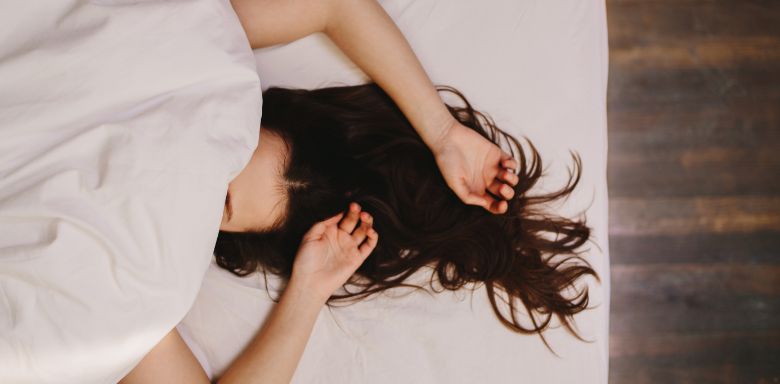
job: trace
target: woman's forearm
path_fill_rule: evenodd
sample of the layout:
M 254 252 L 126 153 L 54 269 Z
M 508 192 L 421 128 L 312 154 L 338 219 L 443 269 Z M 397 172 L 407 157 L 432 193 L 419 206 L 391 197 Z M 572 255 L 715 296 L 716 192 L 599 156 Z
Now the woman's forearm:
M 338 6 L 328 21 L 324 31 L 348 57 L 353 61 L 390 95 L 429 147 L 434 148 L 454 121 L 438 94 L 434 86 L 405 38 L 393 21 L 375 0 L 333 0 Z
M 290 382 L 307 343 L 314 325 L 326 299 L 307 290 L 304 285 L 290 279 L 290 282 L 259 332 L 246 349 L 231 365 L 217 383 L 286 383 Z
M 243 353 L 231 365 L 218 382 L 250 384 L 255 383 L 290 383 L 318 315 L 327 298 L 313 290 L 307 290 L 306 286 L 296 281 L 291 280 L 282 296 L 271 312 L 262 328 Z M 135 368 L 122 379 L 121 384 L 164 383 L 208 383 L 208 378 L 199 363 L 176 330 L 173 329 L 149 352 Z
M 454 122 L 428 76 L 403 35 L 381 6 L 374 0 L 230 0 L 246 33 L 252 48 L 259 48 L 293 41 L 317 32 L 323 32 L 355 63 L 390 95 L 426 143 L 434 152 L 440 139 Z

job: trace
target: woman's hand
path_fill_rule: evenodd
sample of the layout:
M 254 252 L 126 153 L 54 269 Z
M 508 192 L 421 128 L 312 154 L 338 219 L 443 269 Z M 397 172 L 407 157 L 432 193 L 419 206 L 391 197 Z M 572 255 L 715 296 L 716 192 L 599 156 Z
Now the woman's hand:
M 305 235 L 294 262 L 291 283 L 303 287 L 325 301 L 339 287 L 343 285 L 376 247 L 378 240 L 378 233 L 372 228 L 373 218 L 366 212 L 362 212 L 358 204 L 352 203 L 346 215 L 342 213 L 314 225 Z
M 497 214 L 506 212 L 508 208 L 508 201 L 514 197 L 514 186 L 518 184 L 519 178 L 514 172 L 518 163 L 508 154 L 501 150 L 497 145 L 486 139 L 471 129 L 453 120 L 452 124 L 431 148 L 441 172 L 449 186 L 464 203 L 480 206 L 493 213 Z

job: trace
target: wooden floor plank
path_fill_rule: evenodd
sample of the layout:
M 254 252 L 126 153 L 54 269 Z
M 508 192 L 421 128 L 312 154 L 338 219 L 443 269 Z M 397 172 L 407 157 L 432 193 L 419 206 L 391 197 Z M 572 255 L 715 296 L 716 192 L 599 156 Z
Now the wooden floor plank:
M 665 148 L 655 151 L 639 150 L 635 151 L 621 150 L 611 154 L 611 165 L 608 172 L 610 182 L 615 188 L 612 197 L 639 197 L 656 198 L 660 197 L 729 196 L 765 196 L 780 195 L 780 177 L 776 177 L 780 172 L 780 161 L 775 154 L 776 149 L 765 146 L 754 148 L 728 148 L 713 146 L 706 149 L 683 149 Z
M 668 146 L 672 148 L 705 148 L 711 145 L 723 147 L 750 147 L 760 145 L 772 145 L 780 143 L 780 110 L 774 102 L 745 100 L 724 102 L 718 101 L 710 103 L 699 100 L 694 103 L 680 103 L 669 105 L 648 104 L 632 105 L 624 103 L 614 103 L 610 105 L 609 116 L 611 150 L 645 151 L 662 150 Z
M 771 330 L 778 328 L 775 319 L 780 319 L 780 264 L 767 265 L 736 263 L 689 264 L 657 264 L 615 265 L 612 269 L 612 282 L 614 287 L 622 287 L 612 293 L 612 316 L 611 331 L 613 336 L 620 336 L 640 334 L 645 335 L 673 332 L 683 332 L 694 334 L 729 331 Z
M 780 358 L 780 331 L 746 333 L 742 332 L 712 333 L 704 335 L 690 335 L 682 333 L 644 335 L 638 338 L 615 337 L 611 341 L 612 359 L 611 382 L 628 383 L 722 383 L 726 384 L 739 383 L 774 383 L 780 375 L 780 365 L 776 364 Z
M 657 41 L 691 41 L 697 39 L 726 39 L 753 36 L 780 36 L 780 11 L 775 0 L 722 0 L 718 1 L 686 0 L 609 0 L 608 5 L 608 16 L 610 47 L 621 48 L 626 45 L 644 44 L 655 45 Z
M 675 235 L 684 236 L 703 233 L 745 233 L 753 231 L 770 231 L 780 233 L 780 196 L 747 196 L 707 197 L 675 198 L 613 197 L 610 201 L 610 235 Z
M 698 263 L 742 263 L 766 265 L 780 265 L 780 236 L 777 232 L 767 231 L 752 231 L 743 233 L 731 233 L 721 234 L 703 233 L 680 236 L 676 234 L 664 235 L 616 235 L 610 236 L 611 263 L 613 266 L 655 264 L 664 264 L 668 265 Z
M 780 358 L 780 331 L 758 331 L 749 333 L 743 332 L 727 332 L 700 334 L 676 333 L 669 333 L 649 334 L 637 339 L 627 339 L 618 335 L 612 339 L 612 356 L 617 359 L 628 359 L 640 357 L 668 363 L 674 360 L 682 360 L 692 363 L 721 363 L 727 361 L 747 363 L 763 355 L 767 358 Z

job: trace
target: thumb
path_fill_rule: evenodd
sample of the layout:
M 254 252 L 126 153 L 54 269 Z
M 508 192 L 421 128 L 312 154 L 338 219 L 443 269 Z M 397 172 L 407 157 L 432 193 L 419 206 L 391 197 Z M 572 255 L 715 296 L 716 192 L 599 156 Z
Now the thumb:
M 490 202 L 485 196 L 481 196 L 475 193 L 470 192 L 464 197 L 462 197 L 463 202 L 467 204 L 472 205 L 480 206 L 484 208 L 489 207 Z
M 304 240 L 310 240 L 319 238 L 325 233 L 328 228 L 336 225 L 343 217 L 344 213 L 342 212 L 325 220 L 317 223 L 304 234 Z
M 448 181 L 447 183 L 451 189 L 465 204 L 479 206 L 487 209 L 490 205 L 490 201 L 488 200 L 486 196 L 477 194 L 471 190 L 465 181 L 451 183 Z

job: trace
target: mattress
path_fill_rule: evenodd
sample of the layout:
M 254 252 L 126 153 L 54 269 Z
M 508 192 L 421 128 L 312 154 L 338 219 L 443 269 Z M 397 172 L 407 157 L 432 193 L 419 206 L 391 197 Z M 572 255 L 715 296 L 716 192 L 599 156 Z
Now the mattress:
M 396 290 L 351 305 L 322 309 L 292 382 L 301 383 L 606 383 L 608 378 L 609 261 L 607 231 L 607 185 L 606 180 L 607 136 L 606 121 L 607 41 L 604 1 L 575 1 L 497 0 L 486 2 L 463 0 L 387 0 L 380 2 L 407 37 L 434 83 L 459 88 L 479 110 L 489 113 L 502 128 L 519 137 L 525 136 L 537 146 L 545 164 L 545 175 L 538 191 L 557 189 L 566 181 L 571 163 L 570 151 L 576 151 L 583 160 L 582 182 L 568 200 L 550 208 L 563 216 L 585 215 L 594 232 L 583 256 L 600 275 L 601 283 L 589 278 L 581 282 L 589 287 L 591 308 L 575 316 L 576 327 L 588 342 L 577 340 L 556 323 L 544 334 L 557 355 L 548 351 L 538 336 L 513 333 L 499 323 L 488 302 L 484 288 L 434 294 Z M 212 378 L 221 374 L 260 328 L 273 305 L 266 288 L 276 297 L 282 282 L 273 277 L 266 283 L 258 273 L 240 279 L 211 263 L 197 299 L 178 329 Z M 290 44 L 255 51 L 257 69 L 264 88 L 272 86 L 311 88 L 362 83 L 368 79 L 323 36 L 314 35 Z M 423 269 L 411 280 L 424 283 L 431 271 Z

